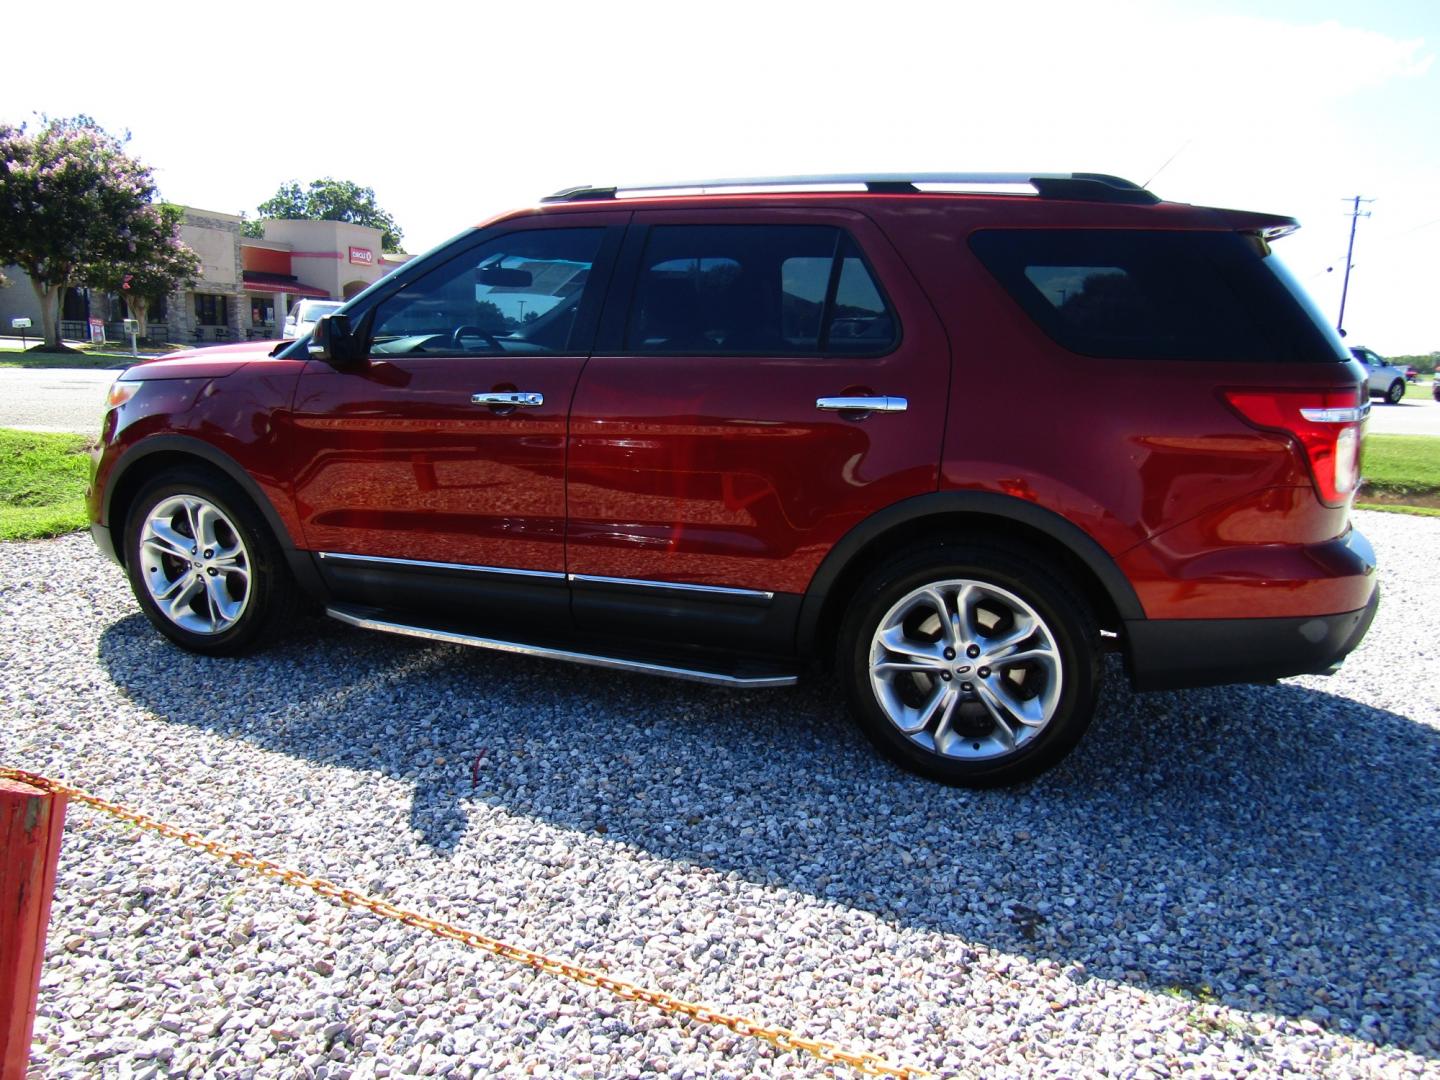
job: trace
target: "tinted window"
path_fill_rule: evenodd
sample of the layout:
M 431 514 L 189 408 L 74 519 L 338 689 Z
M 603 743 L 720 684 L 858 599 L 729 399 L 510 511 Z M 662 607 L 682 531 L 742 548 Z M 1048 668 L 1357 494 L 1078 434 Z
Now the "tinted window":
M 1099 230 L 986 230 L 973 235 L 970 246 L 1013 297 L 1051 338 L 1075 353 L 1118 358 L 1220 360 L 1342 360 L 1338 341 L 1294 288 L 1263 241 L 1236 233 Z
M 533 230 L 495 238 L 452 259 L 418 278 L 377 307 L 371 331 L 371 355 L 436 355 L 553 354 L 574 351 L 586 344 L 574 340 L 579 311 L 603 234 L 602 228 Z
M 195 293 L 195 304 L 197 323 L 203 325 L 228 326 L 228 310 L 227 297 L 223 295 L 205 294 Z
M 828 352 L 880 353 L 892 347 L 896 323 L 854 241 L 838 229 L 816 226 L 656 226 L 650 230 L 627 326 L 626 350 L 638 353 L 801 355 Z
M 833 316 L 830 325 L 829 346 L 831 351 L 871 351 L 892 341 L 894 336 L 894 323 L 874 282 L 858 253 L 851 250 L 842 253 Z

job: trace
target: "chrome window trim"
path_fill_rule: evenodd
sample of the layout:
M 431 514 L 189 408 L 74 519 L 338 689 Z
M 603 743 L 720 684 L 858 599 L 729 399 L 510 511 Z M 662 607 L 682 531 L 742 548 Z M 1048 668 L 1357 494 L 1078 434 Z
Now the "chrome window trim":
M 501 576 L 518 576 L 563 581 L 567 575 L 557 572 L 430 561 L 332 552 L 318 552 L 320 560 L 412 567 Z
M 755 600 L 772 601 L 775 593 L 768 591 L 685 583 L 623 578 L 572 573 L 567 576 L 571 583 L 612 585 L 733 596 Z

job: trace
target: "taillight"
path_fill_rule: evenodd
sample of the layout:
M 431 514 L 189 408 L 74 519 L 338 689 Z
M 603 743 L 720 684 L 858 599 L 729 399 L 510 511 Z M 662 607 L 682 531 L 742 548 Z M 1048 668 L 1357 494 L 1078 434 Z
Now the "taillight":
M 1305 452 L 1318 493 L 1322 501 L 1331 506 L 1342 506 L 1350 499 L 1358 483 L 1363 424 L 1369 412 L 1368 396 L 1362 389 L 1340 390 L 1313 390 L 1291 389 L 1253 390 L 1224 390 L 1224 399 L 1246 421 L 1259 428 L 1282 432 L 1296 439 Z

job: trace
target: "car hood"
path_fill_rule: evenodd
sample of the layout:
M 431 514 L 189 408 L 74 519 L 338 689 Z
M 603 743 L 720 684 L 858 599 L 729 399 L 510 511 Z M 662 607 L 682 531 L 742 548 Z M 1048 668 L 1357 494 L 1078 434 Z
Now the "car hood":
M 143 360 L 127 368 L 119 378 L 124 381 L 203 378 L 222 378 L 248 364 L 258 362 L 277 362 L 278 358 L 271 356 L 271 352 L 280 342 L 272 340 L 205 347 L 172 354 L 163 357 Z

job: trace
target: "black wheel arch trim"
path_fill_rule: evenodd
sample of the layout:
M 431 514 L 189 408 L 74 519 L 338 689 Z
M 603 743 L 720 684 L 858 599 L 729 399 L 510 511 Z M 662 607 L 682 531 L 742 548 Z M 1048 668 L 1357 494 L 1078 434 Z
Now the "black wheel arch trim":
M 811 654 L 818 636 L 821 615 L 830 591 L 845 570 L 860 553 L 890 530 L 927 518 L 959 513 L 967 513 L 1005 519 L 1033 529 L 1063 546 L 1093 573 L 1113 603 L 1120 618 L 1127 621 L 1144 620 L 1145 612 L 1132 586 L 1108 552 L 1084 530 L 1053 511 L 1012 496 L 984 491 L 943 491 L 911 497 L 880 510 L 857 525 L 830 550 L 813 577 L 805 595 L 797 631 L 797 643 L 802 653 Z
M 112 469 L 104 492 L 101 510 L 102 518 L 116 539 L 112 545 L 123 561 L 123 524 L 113 521 L 112 506 L 113 495 L 131 471 L 146 459 L 161 453 L 180 454 L 198 459 L 215 468 L 236 484 L 257 508 L 270 529 L 298 583 L 308 592 L 322 597 L 326 593 L 310 552 L 298 548 L 271 501 L 256 482 L 235 459 L 213 445 L 195 437 L 175 434 L 162 434 L 148 437 L 126 449 Z

